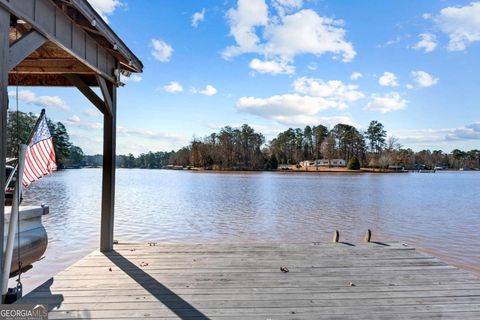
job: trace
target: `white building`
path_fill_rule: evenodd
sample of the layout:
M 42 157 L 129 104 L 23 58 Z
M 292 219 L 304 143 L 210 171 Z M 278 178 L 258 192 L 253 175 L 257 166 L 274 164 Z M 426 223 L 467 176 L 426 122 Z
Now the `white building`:
M 343 159 L 321 159 L 319 160 L 307 160 L 300 162 L 300 165 L 306 167 L 315 167 L 317 166 L 322 167 L 326 167 L 330 166 L 335 167 L 345 167 L 347 162 Z

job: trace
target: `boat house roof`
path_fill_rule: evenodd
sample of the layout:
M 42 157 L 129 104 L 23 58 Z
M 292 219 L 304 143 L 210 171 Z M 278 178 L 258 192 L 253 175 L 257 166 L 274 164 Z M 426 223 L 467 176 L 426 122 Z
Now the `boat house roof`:
M 71 86 L 75 85 L 64 75 L 77 74 L 83 82 L 89 86 L 99 86 L 95 76 L 100 75 L 108 81 L 119 84 L 120 74 L 128 76 L 132 73 L 142 72 L 143 64 L 116 34 L 86 0 L 26 0 L 16 1 L 0 0 L 0 6 L 6 7 L 11 14 L 9 38 L 13 51 L 33 48 L 27 56 L 17 55 L 9 63 L 12 68 L 9 72 L 9 85 L 32 86 Z

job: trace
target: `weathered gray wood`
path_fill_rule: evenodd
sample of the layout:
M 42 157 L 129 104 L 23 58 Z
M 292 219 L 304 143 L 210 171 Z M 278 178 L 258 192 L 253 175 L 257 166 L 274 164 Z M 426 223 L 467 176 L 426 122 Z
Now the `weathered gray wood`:
M 113 114 L 112 109 L 113 111 L 113 102 L 112 100 L 111 93 L 104 78 L 100 77 L 102 76 L 97 75 L 97 80 L 99 84 L 100 89 L 104 98 L 104 104 L 110 118 Z
M 115 175 L 116 163 L 116 100 L 117 98 L 116 87 L 109 83 L 108 85 L 108 94 L 111 98 L 111 115 L 104 113 L 104 136 L 103 159 L 102 194 L 101 228 L 100 238 L 100 252 L 106 252 L 112 250 L 113 246 L 114 218 Z
M 198 309 L 206 310 L 208 317 L 223 316 L 245 316 L 264 315 L 265 318 L 281 315 L 289 315 L 296 318 L 297 317 L 319 315 L 348 315 L 352 318 L 356 318 L 356 315 L 385 314 L 390 314 L 389 319 L 395 319 L 397 314 L 414 313 L 419 314 L 433 312 L 457 312 L 468 311 L 480 312 L 480 306 L 475 304 L 420 305 L 378 306 L 363 306 L 360 301 L 358 304 L 352 307 L 283 307 L 263 307 L 241 308 L 220 308 L 204 309 L 200 307 Z M 195 311 L 191 309 L 179 308 L 168 308 L 160 303 L 152 304 L 139 309 L 129 309 L 129 305 L 119 309 L 101 310 L 102 303 L 94 305 L 100 309 L 88 310 L 89 306 L 83 306 L 79 305 L 77 309 L 72 309 L 58 312 L 58 311 L 51 312 L 52 318 L 55 318 L 57 313 L 61 313 L 63 317 L 71 314 L 81 318 L 88 314 L 93 318 L 113 317 L 126 318 L 136 317 L 147 314 L 162 315 L 171 315 L 176 314 L 178 318 L 191 317 L 195 316 Z M 202 319 L 209 319 L 205 317 Z
M 423 319 L 440 319 L 444 320 L 449 319 L 456 319 L 469 320 L 471 319 L 477 320 L 479 319 L 474 317 L 476 312 L 459 312 L 451 313 L 430 312 L 426 313 L 407 313 L 395 315 L 395 319 L 410 320 Z M 291 315 L 275 315 L 274 320 L 290 320 L 295 319 L 300 320 L 342 320 L 346 319 L 351 320 L 353 316 L 347 315 L 334 315 L 321 315 L 311 316 L 303 314 L 301 316 L 289 314 Z M 265 320 L 270 318 L 262 315 L 224 316 L 219 315 L 219 316 L 208 317 L 213 320 L 219 319 L 224 320 Z M 174 319 L 178 319 L 176 315 L 158 317 L 153 313 L 148 313 L 137 317 L 133 317 L 129 316 L 128 319 L 155 319 L 159 320 Z M 390 319 L 392 317 L 387 313 L 377 313 L 379 314 L 365 316 L 359 315 L 355 316 L 355 319 L 362 320 Z M 64 317 L 62 313 L 57 314 L 55 313 L 50 319 L 74 319 L 74 316 L 78 314 L 72 315 L 67 314 Z M 127 318 L 120 316 L 115 317 L 106 315 L 101 318 L 105 320 L 110 320 L 127 319 Z M 84 313 L 81 319 L 95 319 Z M 190 317 L 184 317 L 183 320 L 197 320 L 200 318 Z
M 0 179 L 2 187 L 0 191 L 0 248 L 2 248 L 0 256 L 0 275 L 3 275 L 3 269 L 4 259 L 3 255 L 4 241 L 4 210 L 5 196 L 3 187 L 6 180 L 5 175 L 6 156 L 7 126 L 8 98 L 8 75 L 9 37 L 10 14 L 0 6 Z M 2 279 L 0 279 L 0 287 L 3 287 Z
M 61 20 L 56 16 L 64 15 L 50 0 L 36 0 L 32 2 L 34 6 L 32 11 L 22 2 L 27 0 L 19 1 L 14 1 L 0 0 L 0 5 L 28 23 L 38 32 L 55 43 L 70 54 L 90 67 L 95 73 L 100 74 L 111 82 L 116 82 L 113 68 L 108 68 L 107 64 L 99 65 L 97 58 L 98 46 L 96 41 L 85 31 L 73 21 L 69 18 L 65 16 Z M 129 54 L 126 59 L 133 59 L 134 55 L 125 47 L 123 52 Z M 86 50 L 81 50 L 82 47 L 92 48 L 93 52 Z M 119 45 L 123 45 L 122 41 L 118 40 Z M 108 59 L 116 60 L 113 56 Z M 82 42 L 82 45 L 77 44 L 78 41 Z M 138 62 L 135 58 L 132 62 Z M 110 56 L 112 54 L 104 53 Z
M 209 317 L 209 319 L 216 320 L 264 320 L 268 319 L 283 320 L 290 320 L 295 319 L 300 320 L 342 320 L 346 319 L 350 320 L 354 317 L 350 315 L 317 315 L 313 316 L 304 314 L 300 315 L 290 315 L 277 315 L 273 318 L 262 315 L 222 316 L 223 315 Z M 474 316 L 478 314 L 474 312 L 456 311 L 458 312 L 438 312 L 410 313 L 396 314 L 395 319 L 409 320 L 426 319 L 438 319 L 447 320 L 445 319 L 479 320 Z M 107 320 L 130 319 L 155 319 L 159 320 L 172 319 L 178 319 L 178 316 L 172 315 L 167 316 L 163 315 L 160 317 L 156 316 L 155 313 L 145 313 L 136 317 L 128 316 L 127 318 L 120 315 L 115 316 L 103 315 L 102 319 Z M 85 312 L 81 313 L 75 312 L 74 315 L 59 313 L 52 313 L 52 317 L 48 317 L 51 319 L 74 319 L 75 316 L 79 317 L 81 315 L 83 319 L 96 319 L 97 314 L 91 315 Z M 375 320 L 379 319 L 383 320 L 392 318 L 389 313 L 376 313 L 378 314 L 360 315 L 355 315 L 354 319 L 361 320 Z M 197 320 L 203 318 L 191 317 L 186 316 L 181 319 L 188 320 Z
M 480 278 L 471 274 L 447 265 L 437 259 L 402 245 L 381 246 L 372 243 L 355 246 L 343 246 L 333 244 L 314 246 L 307 244 L 277 244 L 157 245 L 153 246 L 132 244 L 115 246 L 115 250 L 106 253 L 94 252 L 27 295 L 20 303 L 48 303 L 52 309 L 50 319 L 85 317 L 89 319 L 133 319 L 137 318 L 170 319 L 306 319 L 386 319 L 454 318 L 460 315 L 466 319 L 480 318 Z M 291 271 L 283 274 L 278 268 L 285 262 Z
M 297 306 L 303 304 L 299 301 L 306 300 L 308 305 L 315 305 L 311 300 L 324 301 L 357 300 L 361 299 L 368 300 L 373 300 L 377 305 L 381 305 L 391 299 L 406 299 L 410 298 L 421 299 L 438 298 L 449 299 L 460 298 L 480 303 L 479 290 L 472 290 L 468 289 L 458 290 L 426 290 L 394 291 L 383 291 L 379 292 L 371 291 L 365 288 L 364 291 L 350 292 L 346 290 L 338 292 L 333 292 L 283 293 L 249 293 L 245 294 L 237 293 L 216 293 L 218 294 L 206 293 L 192 294 L 188 293 L 180 294 L 176 292 L 177 295 L 186 300 L 197 303 L 215 302 L 229 304 L 233 307 L 236 302 L 239 307 L 245 307 L 255 301 L 264 301 L 263 306 L 267 306 L 268 301 L 277 303 L 280 302 L 284 305 L 293 304 Z M 89 297 L 85 296 L 76 297 L 72 296 L 63 302 L 68 309 L 75 309 L 68 304 L 86 304 L 98 302 L 102 302 L 114 304 L 119 303 L 141 301 L 155 303 L 159 299 L 163 301 L 175 301 L 176 297 L 166 291 L 164 292 L 160 291 L 155 293 L 155 295 L 143 295 L 141 300 L 136 296 L 126 296 L 124 295 L 110 296 L 97 293 Z M 50 303 L 56 300 L 54 297 L 44 296 L 37 298 L 32 297 L 24 298 L 23 302 L 43 299 Z M 105 308 L 112 309 L 111 305 L 105 305 Z M 262 307 L 261 303 L 258 307 Z
M 99 111 L 105 114 L 106 106 L 105 102 L 81 79 L 78 75 L 74 74 L 64 74 L 65 78 L 76 87 L 77 87 L 78 90 L 82 92 L 85 97 L 91 102 L 92 102 Z
M 38 58 L 30 59 L 32 58 L 27 58 L 17 65 L 14 72 L 15 76 L 20 74 L 25 76 L 30 75 L 34 72 L 37 76 L 40 75 L 66 75 L 64 74 L 88 75 L 92 73 L 92 70 L 90 69 L 82 63 L 75 59 L 65 58 L 47 58 Z M 68 84 L 69 86 L 72 84 Z
M 9 54 L 8 69 L 11 70 L 26 58 L 34 51 L 44 44 L 48 40 L 42 35 L 35 30 L 31 30 L 31 31 L 19 39 L 10 46 Z
M 72 1 L 78 9 L 83 14 L 88 18 L 95 19 L 97 23 L 99 29 L 105 36 L 109 42 L 117 46 L 116 50 L 126 57 L 128 61 L 128 64 L 132 64 L 131 65 L 141 69 L 143 67 L 141 62 L 126 46 L 123 42 L 110 28 L 104 20 L 100 17 L 96 11 L 92 9 L 90 5 L 86 1 L 78 0 L 72 0 Z
M 319 286 L 303 287 L 299 286 L 285 287 L 265 287 L 261 286 L 237 287 L 197 288 L 184 285 L 176 287 L 168 286 L 170 289 L 175 288 L 175 292 L 180 295 L 190 294 L 193 295 L 223 295 L 225 300 L 236 295 L 244 296 L 254 294 L 277 294 L 281 296 L 285 294 L 299 294 L 328 293 L 333 292 L 337 293 L 346 292 L 352 293 L 379 292 L 400 292 L 419 291 L 419 285 L 388 286 L 386 285 L 381 286 L 377 285 L 351 287 L 346 285 L 340 286 Z M 88 297 L 95 297 L 99 292 L 89 289 L 56 289 L 38 287 L 35 292 L 28 294 L 29 298 L 50 298 L 52 293 L 60 293 L 65 297 L 71 297 L 88 299 Z M 143 289 L 130 287 L 129 289 L 113 288 L 108 288 L 102 291 L 102 297 L 116 297 L 118 301 L 136 299 L 137 295 L 144 293 Z M 438 284 L 422 285 L 421 289 L 425 291 L 466 290 L 475 289 L 480 291 L 480 283 L 474 284 L 459 283 L 457 284 Z M 154 294 L 160 294 L 165 293 L 165 290 L 159 289 L 152 289 Z

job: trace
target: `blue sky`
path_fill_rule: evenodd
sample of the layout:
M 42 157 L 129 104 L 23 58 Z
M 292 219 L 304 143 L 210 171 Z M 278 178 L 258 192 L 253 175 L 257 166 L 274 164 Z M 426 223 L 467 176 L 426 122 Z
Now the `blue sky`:
M 106 19 L 113 29 L 145 64 L 144 73 L 125 79 L 125 86 L 118 90 L 118 153 L 134 153 L 176 149 L 187 144 L 192 137 L 202 137 L 226 125 L 236 126 L 247 123 L 265 134 L 268 140 L 289 127 L 302 127 L 322 123 L 330 127 L 339 122 L 352 124 L 364 130 L 372 119 L 384 124 L 390 135 L 397 137 L 403 146 L 418 150 L 426 148 L 443 150 L 480 148 L 480 20 L 480 1 L 365 1 L 275 0 L 183 1 L 89 0 Z M 21 88 L 19 102 L 21 110 L 36 112 L 46 106 L 48 117 L 66 123 L 74 143 L 82 147 L 87 154 L 101 153 L 102 119 L 82 95 L 71 88 Z M 16 106 L 12 95 L 11 108 Z

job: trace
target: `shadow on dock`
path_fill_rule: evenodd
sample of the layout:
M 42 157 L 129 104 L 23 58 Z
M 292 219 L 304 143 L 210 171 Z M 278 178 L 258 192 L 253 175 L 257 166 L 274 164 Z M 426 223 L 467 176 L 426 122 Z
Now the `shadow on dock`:
M 120 253 L 114 250 L 114 251 L 105 253 L 105 256 L 119 268 L 140 285 L 160 302 L 168 308 L 180 318 L 183 319 L 189 319 L 193 318 L 197 320 L 210 319 L 205 315 L 171 290 L 126 258 Z
M 52 294 L 51 288 L 54 282 L 54 278 L 51 278 L 44 283 L 34 291 L 31 292 L 24 296 L 18 303 L 33 303 L 48 304 L 48 313 L 54 309 L 58 309 L 62 304 L 64 300 L 64 296 L 61 294 Z M 37 298 L 40 294 L 41 298 Z
M 344 242 L 340 241 L 337 243 L 342 244 L 349 246 L 356 246 L 353 244 L 348 242 Z
M 369 243 L 371 243 L 384 246 L 391 246 L 389 244 L 381 242 L 376 241 L 372 241 Z

